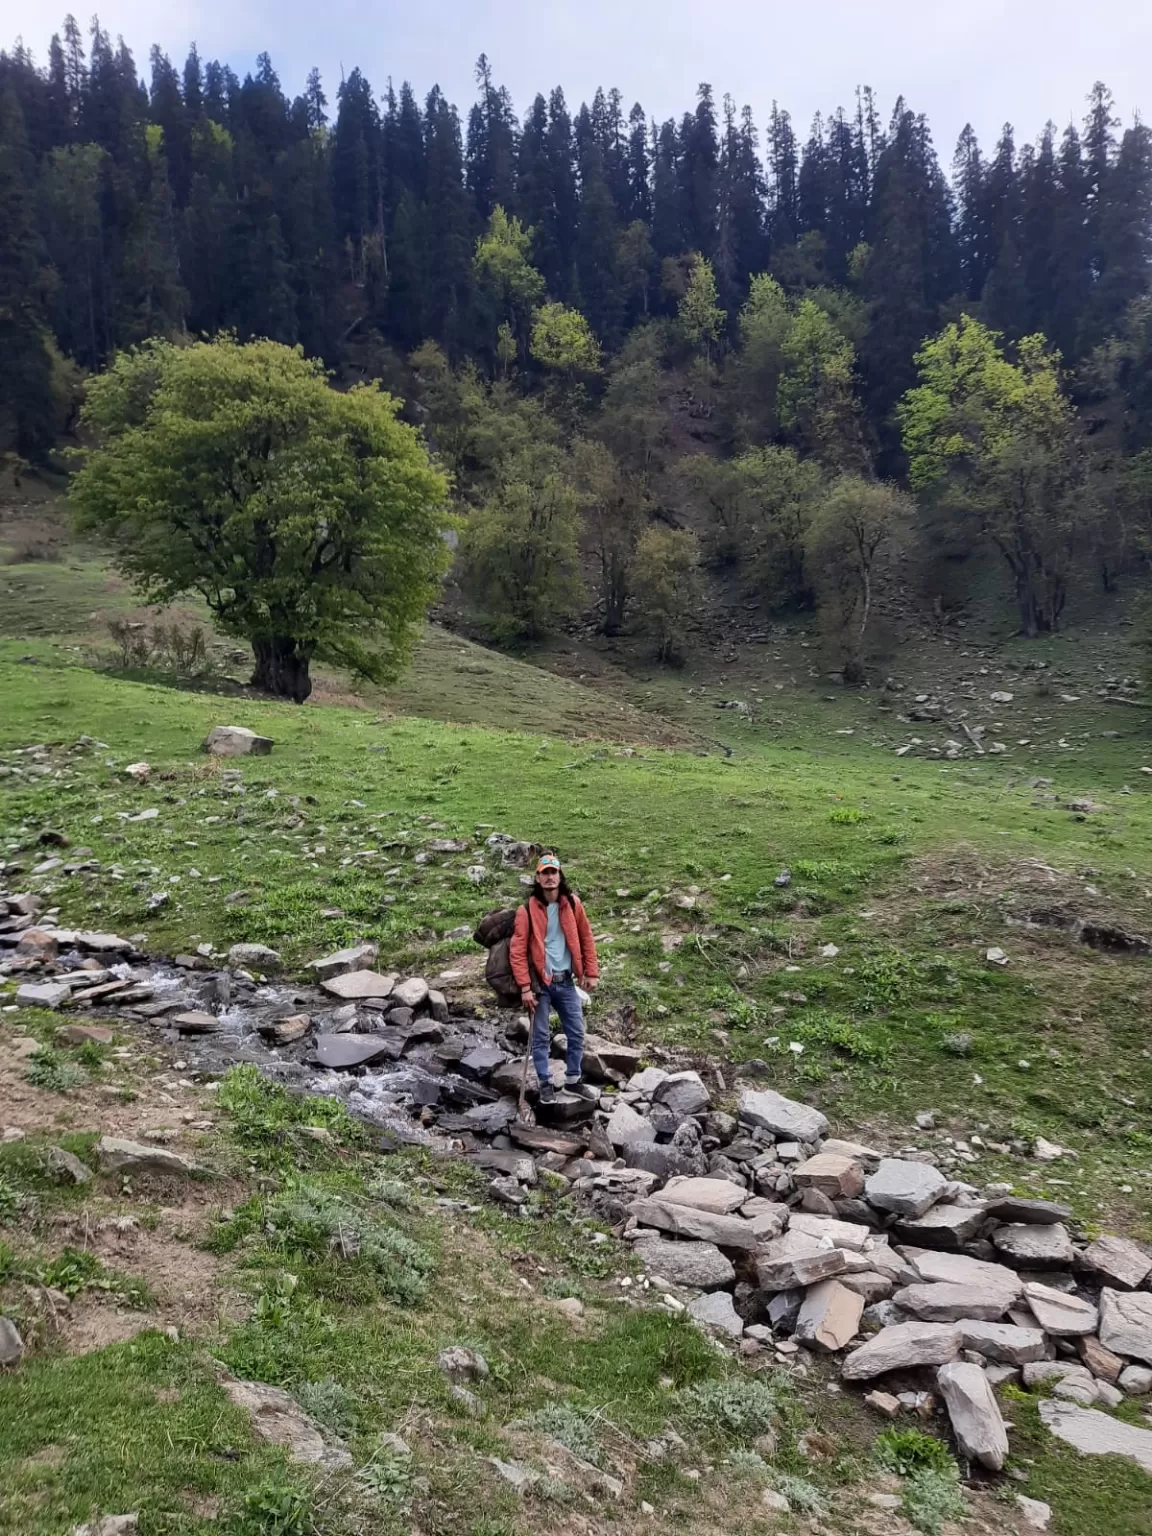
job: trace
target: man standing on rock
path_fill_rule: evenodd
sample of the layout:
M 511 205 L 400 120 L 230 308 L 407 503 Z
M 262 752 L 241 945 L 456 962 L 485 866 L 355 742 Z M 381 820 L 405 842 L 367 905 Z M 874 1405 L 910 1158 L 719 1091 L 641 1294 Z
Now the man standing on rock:
M 522 1000 L 532 1017 L 530 1049 L 539 1084 L 539 1101 L 544 1104 L 555 1102 L 556 1094 L 549 1071 L 550 1014 L 553 1009 L 559 1017 L 567 1039 L 565 1089 L 587 1099 L 597 1099 L 597 1092 L 582 1082 L 584 1026 L 577 984 L 594 991 L 598 978 L 598 962 L 591 927 L 579 897 L 569 888 L 557 856 L 546 852 L 538 861 L 532 895 L 517 911 L 509 952 L 511 970 L 521 989 Z

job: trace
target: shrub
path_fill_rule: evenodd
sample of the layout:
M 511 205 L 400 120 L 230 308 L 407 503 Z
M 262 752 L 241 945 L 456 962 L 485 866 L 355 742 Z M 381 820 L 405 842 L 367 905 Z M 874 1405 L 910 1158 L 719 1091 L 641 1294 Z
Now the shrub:
M 587 1410 L 579 1408 L 569 1402 L 559 1402 L 534 1412 L 523 1421 L 526 1426 L 551 1437 L 582 1460 L 596 1466 L 601 1465 L 603 1455 L 594 1424 L 594 1415 Z
M 736 1377 L 698 1383 L 681 1392 L 678 1399 L 682 1415 L 689 1424 L 704 1430 L 717 1430 L 737 1440 L 746 1442 L 767 1431 L 783 1419 L 791 1417 L 796 1407 L 791 1386 L 782 1375 L 761 1373 L 753 1377 Z
M 24 1075 L 29 1083 L 51 1092 L 66 1093 L 88 1081 L 88 1073 L 78 1063 L 69 1060 L 51 1047 L 42 1046 L 31 1058 Z
M 269 1481 L 262 1483 L 247 1493 L 244 1499 L 242 1514 L 237 1527 L 237 1536 L 307 1536 L 314 1529 L 308 1499 L 302 1491 L 289 1485 L 277 1484 Z
M 889 1429 L 879 1435 L 874 1446 L 874 1455 L 882 1467 L 904 1478 L 921 1471 L 932 1471 L 944 1474 L 955 1470 L 955 1463 L 945 1443 L 917 1429 Z
M 962 1520 L 969 1512 L 960 1488 L 958 1469 L 953 1465 L 948 1472 L 927 1469 L 916 1472 L 906 1479 L 902 1493 L 903 1510 L 912 1524 L 926 1536 L 940 1536 L 945 1522 Z
M 299 1383 L 294 1390 L 294 1394 L 301 1407 L 322 1426 L 338 1437 L 346 1438 L 355 1432 L 357 1421 L 358 1398 L 356 1394 L 332 1377 L 326 1377 L 319 1381 Z

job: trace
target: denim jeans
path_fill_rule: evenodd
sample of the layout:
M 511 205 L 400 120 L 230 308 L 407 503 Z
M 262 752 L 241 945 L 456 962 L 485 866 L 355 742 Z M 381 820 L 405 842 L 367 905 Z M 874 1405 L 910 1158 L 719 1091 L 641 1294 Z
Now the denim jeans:
M 566 1077 L 569 1082 L 578 1081 L 581 1075 L 584 1044 L 584 1027 L 580 1000 L 574 982 L 561 983 L 554 980 L 551 985 L 540 990 L 531 1032 L 531 1052 L 533 1065 L 540 1083 L 549 1082 L 550 1013 L 554 1010 L 559 1017 L 565 1033 L 567 1045 L 566 1060 Z

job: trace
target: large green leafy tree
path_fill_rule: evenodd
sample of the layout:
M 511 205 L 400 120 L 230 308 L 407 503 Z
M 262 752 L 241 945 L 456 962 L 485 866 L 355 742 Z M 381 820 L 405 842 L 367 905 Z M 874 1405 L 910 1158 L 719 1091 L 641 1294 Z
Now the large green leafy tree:
M 117 565 L 151 602 L 166 602 L 193 590 L 202 596 L 224 632 L 250 641 L 255 654 L 254 684 L 301 703 L 311 692 L 310 663 L 320 657 L 382 682 L 395 676 L 411 652 L 420 622 L 446 565 L 447 479 L 433 465 L 417 432 L 397 420 L 399 403 L 370 384 L 341 394 L 330 387 L 321 364 L 269 340 L 241 345 L 228 335 L 183 347 L 155 341 L 119 355 L 109 370 L 91 382 L 82 419 L 97 441 L 72 481 L 71 499 L 82 525 L 111 539 Z
M 998 334 L 968 317 L 947 327 L 917 353 L 920 383 L 906 394 L 897 411 L 913 489 L 945 498 L 977 515 L 981 531 L 999 550 L 1012 573 L 1023 633 L 1030 636 L 1056 628 L 1065 602 L 1073 558 L 1091 513 L 1072 407 L 1061 389 L 1059 360 L 1041 335 L 1025 336 L 1018 345 L 1016 362 L 1004 355 Z

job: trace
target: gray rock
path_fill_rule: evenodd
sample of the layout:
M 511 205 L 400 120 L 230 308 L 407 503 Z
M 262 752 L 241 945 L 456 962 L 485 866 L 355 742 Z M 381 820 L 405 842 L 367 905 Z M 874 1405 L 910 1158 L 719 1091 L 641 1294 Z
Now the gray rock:
M 231 946 L 228 951 L 228 962 L 231 967 L 270 974 L 279 970 L 281 966 L 281 957 L 279 953 L 265 945 L 252 943 L 239 943 Z
M 704 1163 L 702 1155 L 698 1153 L 694 1156 L 674 1144 L 658 1144 L 654 1142 L 636 1140 L 622 1143 L 622 1154 L 629 1167 L 650 1171 L 661 1181 L 678 1175 L 697 1176 L 703 1172 Z
M 774 1292 L 801 1289 L 838 1276 L 848 1267 L 844 1251 L 836 1249 L 819 1249 L 808 1253 L 795 1253 L 779 1257 L 767 1256 L 759 1258 L 756 1265 L 758 1280 L 763 1291 Z
M 875 1173 L 868 1178 L 865 1187 L 865 1197 L 872 1206 L 907 1218 L 918 1219 L 943 1196 L 947 1182 L 939 1170 L 929 1164 L 884 1158 Z
M 377 960 L 379 951 L 378 944 L 367 942 L 363 942 L 357 945 L 340 950 L 310 962 L 310 968 L 314 970 L 320 982 L 354 971 L 369 969 Z
M 630 1105 L 620 1101 L 614 1107 L 605 1126 L 605 1133 L 610 1143 L 615 1147 L 624 1147 L 635 1142 L 655 1142 L 656 1131 L 650 1119 L 640 1114 Z
M 1010 1195 L 1000 1197 L 987 1204 L 986 1215 L 1004 1223 L 1031 1223 L 1041 1225 L 1050 1225 L 1068 1220 L 1073 1215 L 1070 1207 L 1050 1201 L 1026 1198 Z
M 518 1493 L 526 1493 L 533 1484 L 540 1482 L 540 1474 L 529 1467 L 522 1467 L 518 1461 L 501 1461 L 500 1456 L 489 1456 L 488 1464 L 496 1468 L 496 1473 Z
M 485 1417 L 487 1412 L 487 1406 L 481 1398 L 459 1383 L 451 1383 L 448 1389 L 450 1398 L 470 1417 L 479 1419 Z
M 316 1059 L 321 1066 L 336 1070 L 345 1070 L 368 1065 L 383 1059 L 393 1059 L 398 1054 L 392 1042 L 383 1037 L 356 1033 L 329 1033 L 318 1037 L 316 1043 Z
M 1085 1455 L 1118 1455 L 1134 1462 L 1152 1474 L 1152 1430 L 1133 1426 L 1098 1410 L 1048 1399 L 1040 1401 L 1039 1410 L 1041 1418 L 1052 1434 Z
M 995 1285 L 1012 1291 L 1014 1298 L 1021 1293 L 1023 1282 L 1017 1273 L 1009 1267 L 962 1255 L 903 1246 L 900 1251 L 905 1260 L 914 1268 L 920 1279 L 926 1282 L 966 1285 Z
M 625 1086 L 628 1091 L 650 1097 L 669 1074 L 662 1069 L 655 1067 L 648 1067 L 630 1077 Z
M 904 1287 L 895 1293 L 892 1299 L 898 1307 L 926 1321 L 939 1322 L 954 1322 L 964 1319 L 996 1321 L 1008 1311 L 1016 1298 L 1014 1293 L 999 1286 L 940 1283 L 921 1284 Z
M 1152 1369 L 1144 1366 L 1134 1365 L 1129 1365 L 1122 1370 L 1118 1378 L 1118 1385 L 1128 1396 L 1141 1396 L 1152 1393 Z
M 731 1337 L 740 1337 L 744 1330 L 744 1322 L 736 1312 L 731 1295 L 727 1291 L 717 1290 L 703 1295 L 691 1301 L 687 1309 L 690 1316 L 701 1325 L 719 1330 Z
M 790 1334 L 794 1327 L 804 1300 L 805 1291 L 798 1289 L 774 1293 L 768 1302 L 766 1310 L 770 1324 L 779 1333 Z
M 635 1217 L 639 1225 L 652 1227 L 678 1235 L 713 1243 L 722 1248 L 732 1248 L 751 1251 L 757 1247 L 758 1240 L 749 1223 L 738 1217 L 716 1215 L 658 1199 L 640 1199 L 632 1202 L 628 1207 L 629 1213 Z
M 0 1316 L 0 1367 L 13 1367 L 19 1363 L 24 1353 L 24 1344 L 15 1323 L 6 1317 Z
M 842 1284 L 859 1296 L 867 1306 L 891 1298 L 895 1289 L 895 1282 L 887 1275 L 877 1270 L 867 1270 L 859 1272 L 845 1272 L 839 1277 Z
M 488 1378 L 489 1368 L 486 1360 L 480 1352 L 464 1346 L 455 1345 L 441 1350 L 437 1357 L 437 1365 L 440 1371 L 452 1380 L 458 1382 Z
M 667 1075 L 652 1094 L 653 1102 L 661 1104 L 679 1120 L 699 1113 L 707 1109 L 711 1101 L 709 1092 L 698 1073 L 691 1071 L 681 1071 Z
M 866 1165 L 878 1164 L 883 1155 L 880 1151 L 863 1144 L 839 1138 L 829 1138 L 823 1141 L 821 1148 L 823 1152 L 845 1156 Z
M 44 1152 L 43 1159 L 45 1167 L 56 1176 L 60 1182 L 81 1185 L 88 1183 L 93 1177 L 92 1171 L 73 1153 L 62 1147 L 50 1147 Z
M 59 1008 L 69 999 L 72 989 L 67 983 L 26 983 L 18 988 L 16 996 L 16 1005 L 23 1007 L 38 1007 L 54 1010 Z
M 773 1090 L 748 1090 L 741 1093 L 738 1110 L 739 1119 L 746 1124 L 762 1127 L 779 1137 L 792 1138 L 799 1142 L 816 1142 L 828 1132 L 829 1124 L 826 1117 L 818 1110 L 787 1098 Z
M 344 1001 L 355 1001 L 373 998 L 388 998 L 393 996 L 396 985 L 395 974 L 382 975 L 365 969 L 356 969 L 323 979 L 321 985 L 326 992 Z
M 109 1515 L 73 1528 L 72 1536 L 134 1536 L 138 1529 L 139 1516 L 135 1513 L 123 1515 Z
M 654 1236 L 635 1243 L 636 1256 L 650 1274 L 658 1275 L 673 1284 L 697 1287 L 703 1290 L 711 1290 L 730 1285 L 735 1280 L 735 1270 L 729 1259 L 713 1244 L 689 1241 L 668 1241 Z
M 169 1016 L 168 1022 L 183 1034 L 202 1035 L 222 1032 L 224 1026 L 218 1017 L 203 1010 L 190 1010 L 176 1013 Z
M 1028 1362 L 1043 1360 L 1049 1347 L 1041 1330 L 994 1322 L 988 1322 L 965 1318 L 958 1321 L 962 1336 L 963 1348 L 976 1351 L 989 1360 L 1012 1365 L 1022 1365 Z
M 427 1001 L 430 991 L 428 982 L 422 978 L 412 977 L 395 984 L 391 994 L 394 1001 L 401 1005 L 415 1009 Z
M 1078 1337 L 1075 1341 L 1075 1346 L 1080 1359 L 1095 1378 L 1113 1385 L 1117 1382 L 1125 1365 L 1125 1361 L 1101 1344 L 1097 1337 L 1089 1335 Z
M 823 1352 L 834 1352 L 846 1347 L 857 1334 L 865 1302 L 860 1294 L 833 1278 L 814 1285 L 807 1293 L 798 1314 L 793 1334 L 797 1340 Z
M 1045 1386 L 1050 1388 L 1054 1394 L 1085 1406 L 1090 1406 L 1096 1402 L 1098 1384 L 1089 1372 L 1077 1362 L 1043 1360 L 1026 1364 L 1023 1369 L 1024 1384 L 1029 1387 Z
M 200 1171 L 193 1161 L 162 1147 L 145 1145 L 104 1135 L 96 1145 L 97 1162 L 101 1172 L 110 1173 L 173 1175 L 188 1176 Z
M 1023 1285 L 1024 1298 L 1037 1322 L 1045 1332 L 1055 1337 L 1073 1337 L 1095 1333 L 1098 1325 L 1098 1312 L 1096 1306 L 1074 1295 L 1068 1295 L 1037 1282 L 1027 1281 Z
M 670 1180 L 661 1192 L 661 1200 L 718 1215 L 730 1215 L 744 1204 L 747 1198 L 747 1190 L 722 1178 L 677 1178 Z
M 789 1218 L 788 1232 L 802 1234 L 819 1242 L 826 1239 L 838 1248 L 861 1253 L 873 1239 L 869 1229 L 857 1224 L 843 1222 L 836 1218 L 800 1211 L 793 1211 Z
M 202 744 L 202 750 L 214 755 L 231 757 L 243 755 L 267 755 L 271 753 L 274 743 L 272 739 L 259 735 L 245 727 L 220 725 L 212 728 Z
M 353 1459 L 343 1442 L 331 1436 L 327 1442 L 318 1425 L 286 1391 L 267 1384 L 241 1380 L 224 1380 L 223 1387 L 230 1400 L 247 1414 L 256 1437 L 282 1447 L 291 1460 L 305 1464 L 318 1465 L 330 1471 L 350 1466 Z
M 920 1219 L 898 1222 L 895 1231 L 901 1241 L 927 1248 L 936 1248 L 946 1251 L 957 1251 L 973 1240 L 982 1228 L 986 1214 L 982 1205 L 964 1206 L 953 1204 L 938 1204 L 927 1211 Z
M 1014 1499 L 1027 1527 L 1034 1530 L 1047 1531 L 1052 1515 L 1051 1506 L 1043 1501 L 1017 1494 Z
M 427 1001 L 428 1011 L 432 1019 L 440 1024 L 449 1023 L 450 1013 L 446 997 L 443 992 L 430 988 Z
M 937 1386 L 944 1400 L 959 1448 L 967 1460 L 977 1462 L 991 1471 L 1000 1471 L 1008 1458 L 1009 1449 L 1007 1433 L 1001 1413 L 990 1384 L 978 1365 L 950 1361 L 937 1372 Z
M 943 1365 L 955 1359 L 962 1347 L 962 1334 L 955 1325 L 933 1324 L 918 1321 L 898 1324 L 886 1327 L 847 1357 L 842 1368 L 842 1375 L 849 1380 L 869 1379 L 890 1371 L 924 1365 Z
M 258 1033 L 272 1045 L 284 1045 L 293 1043 L 303 1038 L 311 1031 L 312 1024 L 311 1015 L 300 1014 L 281 1018 L 263 1021 L 258 1027 Z
M 1101 1291 L 1099 1333 L 1100 1342 L 1108 1349 L 1121 1356 L 1131 1357 L 1148 1364 L 1152 1364 L 1152 1294 L 1145 1292 L 1123 1292 L 1108 1288 Z
M 797 1188 L 824 1196 L 830 1201 L 837 1199 L 854 1199 L 862 1193 L 864 1185 L 863 1171 L 858 1161 L 836 1154 L 821 1152 L 807 1159 L 795 1168 L 793 1175 Z
M 1029 1223 L 1009 1223 L 993 1231 L 992 1240 L 996 1248 L 1020 1266 L 1035 1268 L 1043 1266 L 1071 1264 L 1074 1254 L 1073 1244 L 1066 1228 L 1060 1223 L 1041 1225 Z
M 1105 1235 L 1097 1239 L 1088 1246 L 1083 1255 L 1084 1260 L 1113 1286 L 1123 1289 L 1136 1289 L 1146 1281 L 1152 1271 L 1152 1258 L 1135 1243 L 1121 1237 Z

